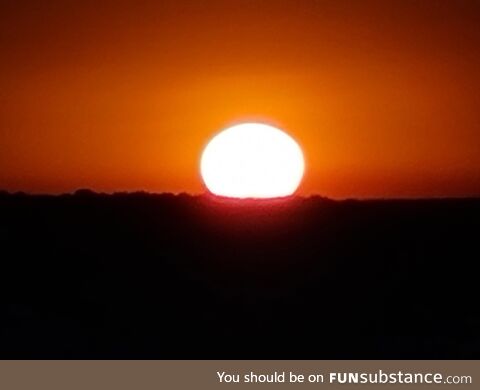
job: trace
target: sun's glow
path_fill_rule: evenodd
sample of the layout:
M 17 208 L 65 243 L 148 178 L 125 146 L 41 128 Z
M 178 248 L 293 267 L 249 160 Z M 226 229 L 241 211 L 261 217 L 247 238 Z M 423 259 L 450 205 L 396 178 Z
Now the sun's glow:
M 211 193 L 220 196 L 239 198 L 268 198 L 289 196 L 295 192 L 301 181 L 304 171 L 304 160 L 302 150 L 294 139 L 283 131 L 269 125 L 254 123 L 245 123 L 228 128 L 222 131 L 213 138 L 204 149 L 201 159 L 201 175 L 206 186 Z

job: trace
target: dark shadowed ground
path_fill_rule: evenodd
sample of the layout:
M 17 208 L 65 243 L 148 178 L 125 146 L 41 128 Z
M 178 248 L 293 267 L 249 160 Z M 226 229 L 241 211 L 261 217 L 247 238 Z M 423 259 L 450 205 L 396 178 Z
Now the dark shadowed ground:
M 397 201 L 332 201 L 318 197 L 263 201 L 227 201 L 206 196 L 130 194 L 100 195 L 81 190 L 78 194 L 55 197 L 0 194 L 0 358 L 409 358 L 480 358 L 480 333 L 479 276 L 477 264 L 480 260 L 480 199 Z

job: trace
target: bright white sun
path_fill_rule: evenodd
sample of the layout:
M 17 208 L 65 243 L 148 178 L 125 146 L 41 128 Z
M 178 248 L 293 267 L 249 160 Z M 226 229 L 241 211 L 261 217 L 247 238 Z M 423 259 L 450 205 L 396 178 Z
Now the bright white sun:
M 274 127 L 263 124 L 253 123 L 245 123 L 225 129 L 215 136 L 208 144 L 204 150 L 201 159 L 201 174 L 205 184 L 209 191 L 216 195 L 237 198 L 266 198 L 281 197 L 292 195 L 300 184 L 304 171 L 304 160 L 302 150 L 294 139 L 284 132 Z

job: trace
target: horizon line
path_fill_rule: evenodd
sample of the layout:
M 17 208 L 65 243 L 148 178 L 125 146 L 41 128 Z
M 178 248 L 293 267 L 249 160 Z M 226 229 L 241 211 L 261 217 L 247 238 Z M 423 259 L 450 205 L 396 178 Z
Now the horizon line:
M 159 192 L 143 190 L 98 191 L 88 188 L 80 188 L 68 192 L 54 193 L 43 192 L 11 191 L 0 188 L 0 196 L 20 196 L 43 197 L 56 197 L 75 196 L 79 197 L 84 196 L 132 196 L 136 195 L 155 196 L 168 196 L 179 197 L 186 196 L 194 198 L 209 197 L 216 200 L 233 201 L 266 201 L 300 199 L 321 199 L 327 201 L 393 201 L 446 200 L 459 200 L 480 199 L 480 194 L 463 195 L 455 196 L 442 195 L 430 196 L 412 196 L 358 197 L 348 197 L 334 198 L 318 194 L 310 194 L 306 195 L 298 194 L 294 194 L 282 197 L 262 198 L 249 197 L 245 198 L 228 197 L 215 195 L 207 191 L 200 193 L 192 193 L 185 191 L 176 192 L 170 191 Z

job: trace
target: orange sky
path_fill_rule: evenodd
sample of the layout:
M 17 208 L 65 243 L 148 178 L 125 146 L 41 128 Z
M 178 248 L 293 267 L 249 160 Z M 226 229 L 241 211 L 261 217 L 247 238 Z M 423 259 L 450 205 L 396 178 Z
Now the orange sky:
M 480 195 L 480 3 L 476 1 L 228 1 L 1 1 L 0 11 L 0 189 L 60 193 L 86 187 L 101 191 L 138 190 L 204 192 L 199 175 L 199 158 L 203 147 L 211 136 L 225 126 L 247 120 L 260 120 L 282 127 L 297 139 L 305 151 L 307 169 L 300 194 L 317 193 L 335 198 L 354 197 L 453 196 Z

